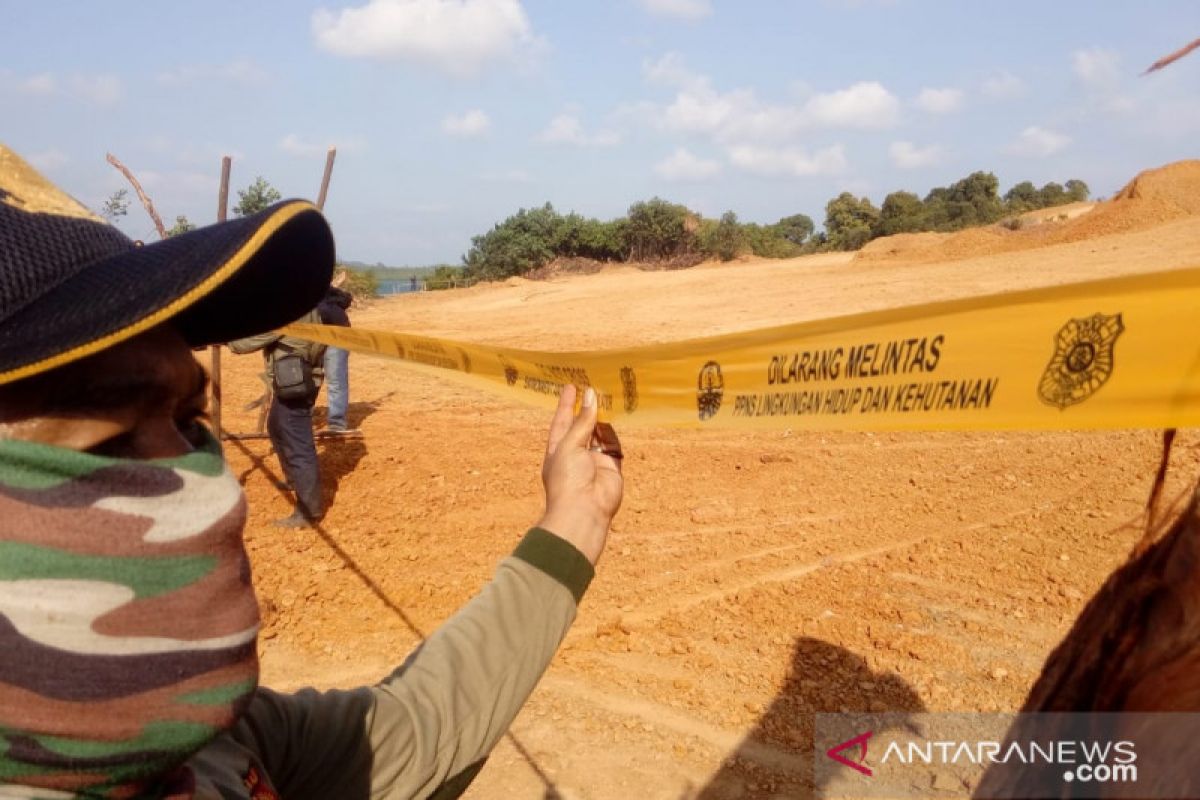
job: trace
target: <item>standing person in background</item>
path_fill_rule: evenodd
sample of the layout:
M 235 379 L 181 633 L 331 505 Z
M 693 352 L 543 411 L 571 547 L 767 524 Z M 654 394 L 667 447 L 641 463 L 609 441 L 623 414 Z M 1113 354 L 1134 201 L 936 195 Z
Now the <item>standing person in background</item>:
M 286 528 L 308 528 L 323 517 L 324 511 L 319 465 L 313 432 L 312 413 L 322 381 L 325 345 L 270 332 L 228 342 L 233 353 L 241 354 L 263 350 L 268 384 L 271 390 L 271 404 L 267 422 L 268 434 L 286 477 L 287 487 L 295 493 L 295 508 L 290 516 L 274 521 L 276 526 Z M 318 311 L 314 309 L 296 322 L 315 323 L 320 321 Z
M 324 433 L 338 435 L 350 433 L 352 429 L 348 426 L 346 416 L 349 402 L 348 373 L 348 350 L 329 345 L 324 354 L 324 370 L 327 389 L 327 419 Z M 317 308 L 322 324 L 349 327 L 350 323 L 347 311 L 353 300 L 352 295 L 341 288 L 347 278 L 347 270 L 341 270 L 335 278 Z

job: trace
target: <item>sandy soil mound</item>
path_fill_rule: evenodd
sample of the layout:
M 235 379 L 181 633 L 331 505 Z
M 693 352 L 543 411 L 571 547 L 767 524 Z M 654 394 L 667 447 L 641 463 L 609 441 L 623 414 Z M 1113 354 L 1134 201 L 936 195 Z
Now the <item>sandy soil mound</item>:
M 1113 197 L 1113 201 L 1136 200 L 1153 201 L 1173 206 L 1186 213 L 1193 214 L 1200 213 L 1200 160 L 1190 160 L 1172 163 L 1163 167 L 1142 172 Z
M 1030 213 L 1039 215 L 1040 223 L 1012 231 L 997 225 L 944 234 L 918 233 L 884 237 L 868 243 L 856 256 L 855 261 L 876 262 L 888 260 L 912 263 L 930 263 L 1051 246 L 1141 230 L 1183 218 L 1200 214 L 1200 160 L 1189 160 L 1142 172 L 1109 201 L 1094 204 L 1087 213 L 1078 213 L 1078 204 Z
M 879 260 L 893 258 L 906 258 L 936 252 L 943 244 L 955 234 L 930 232 L 920 232 L 916 233 L 902 233 L 873 239 L 857 252 L 856 260 Z
M 1062 241 L 1074 241 L 1147 228 L 1189 216 L 1200 214 L 1200 159 L 1175 163 L 1139 174 L 1109 201 L 1098 204 L 1091 213 L 1063 227 L 1060 237 L 1051 238 L 1051 243 Z

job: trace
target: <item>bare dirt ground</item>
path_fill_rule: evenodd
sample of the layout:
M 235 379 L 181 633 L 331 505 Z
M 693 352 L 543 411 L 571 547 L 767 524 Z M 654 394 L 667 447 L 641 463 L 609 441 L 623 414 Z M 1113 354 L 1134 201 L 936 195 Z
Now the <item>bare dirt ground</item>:
M 622 432 L 627 493 L 596 580 L 548 674 L 467 795 L 472 798 L 685 798 L 811 797 L 813 712 L 843 710 L 1015 710 L 1073 617 L 1140 535 L 1141 513 L 1160 451 L 1158 432 L 929 434 L 742 433 L 632 429 Z M 264 615 L 263 682 L 281 688 L 346 686 L 377 680 L 477 590 L 540 512 L 538 469 L 548 414 L 406 369 L 401 363 L 357 356 L 351 359 L 351 418 L 364 437 L 319 443 L 330 512 L 318 532 L 284 532 L 268 524 L 291 509 L 269 480 L 281 474 L 267 441 L 228 442 L 229 460 L 250 494 L 249 544 Z M 1200 216 L 1132 210 L 1137 224 L 1099 224 L 1111 206 L 1103 202 L 1048 237 L 1042 224 L 1024 240 L 951 258 L 826 255 L 784 262 L 745 262 L 664 273 L 611 268 L 599 274 L 396 297 L 352 314 L 356 324 L 469 340 L 562 350 L 623 346 L 687 338 L 929 300 L 1200 264 Z M 225 420 L 228 430 L 252 430 L 255 416 L 240 406 L 259 394 L 259 358 L 225 355 Z M 1185 431 L 1176 447 L 1167 496 L 1179 495 L 1200 470 L 1200 436 Z M 1075 239 L 1063 229 L 1088 225 Z

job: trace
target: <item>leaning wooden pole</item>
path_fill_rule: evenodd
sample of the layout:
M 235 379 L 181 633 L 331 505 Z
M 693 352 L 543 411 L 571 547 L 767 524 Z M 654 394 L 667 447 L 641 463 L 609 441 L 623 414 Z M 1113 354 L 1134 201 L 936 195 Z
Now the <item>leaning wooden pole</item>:
M 211 418 L 217 437 L 221 438 L 222 433 L 221 350 L 221 344 L 215 344 L 210 347 L 211 361 L 211 385 L 212 389 L 211 410 Z M 224 155 L 222 162 L 218 201 L 217 218 L 218 222 L 224 222 L 227 218 L 228 197 L 231 168 L 231 157 Z
M 1200 47 L 1200 39 L 1196 39 L 1190 43 L 1157 61 L 1146 70 L 1143 75 L 1156 71 L 1165 67 Z
M 141 202 L 154 224 L 161 239 L 167 238 L 166 230 L 150 199 L 146 194 L 137 179 L 127 167 L 112 154 L 108 152 L 105 159 L 123 174 L 132 185 Z
M 323 210 L 326 199 L 332 171 L 336 154 L 336 147 L 330 147 L 328 151 L 322 180 L 316 204 L 319 209 Z

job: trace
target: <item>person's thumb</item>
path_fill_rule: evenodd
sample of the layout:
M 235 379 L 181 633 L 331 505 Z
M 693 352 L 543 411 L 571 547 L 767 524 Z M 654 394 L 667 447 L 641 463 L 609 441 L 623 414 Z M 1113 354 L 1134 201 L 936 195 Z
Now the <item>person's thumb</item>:
M 575 449 L 587 449 L 590 444 L 597 417 L 597 400 L 595 390 L 591 387 L 587 387 L 584 392 L 580 411 L 562 440 L 560 447 L 564 446 Z

